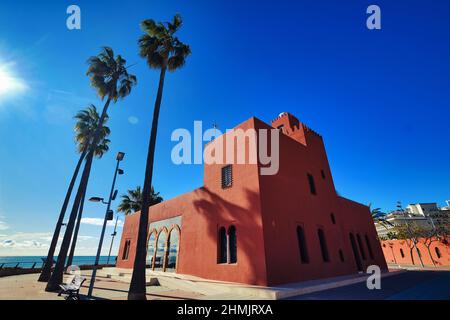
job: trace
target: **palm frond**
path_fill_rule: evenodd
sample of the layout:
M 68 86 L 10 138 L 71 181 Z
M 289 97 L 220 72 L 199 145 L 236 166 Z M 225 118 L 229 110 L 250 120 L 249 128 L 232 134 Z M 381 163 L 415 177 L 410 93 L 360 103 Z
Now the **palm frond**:
M 150 19 L 146 20 L 141 23 L 141 28 L 144 33 L 138 41 L 140 50 L 139 52 L 140 56 L 146 59 L 147 63 L 150 68 L 159 69 L 166 67 L 171 71 L 174 71 L 184 66 L 187 57 L 191 54 L 191 50 L 189 46 L 181 42 L 178 38 L 174 37 L 174 34 L 179 30 L 182 25 L 182 17 L 178 14 L 174 16 L 172 21 L 165 24 L 156 22 Z
M 87 62 L 89 66 L 86 75 L 89 76 L 91 84 L 96 90 L 100 98 L 103 99 L 108 96 L 111 100 L 116 101 L 125 97 L 131 93 L 132 87 L 136 85 L 137 81 L 135 76 L 129 74 L 125 66 L 127 61 L 120 55 L 115 56 L 113 50 L 109 47 L 103 47 L 101 52 L 96 56 L 90 57 Z M 125 84 L 125 88 L 121 87 Z
M 100 117 L 95 106 L 96 105 L 91 104 L 85 109 L 78 112 L 75 116 L 76 122 L 74 127 L 75 133 L 75 140 L 77 144 L 77 149 L 80 153 L 87 149 L 87 148 L 93 141 L 93 136 L 95 131 L 99 125 Z M 108 120 L 108 116 L 106 116 L 102 128 L 100 132 L 100 139 L 94 151 L 94 155 L 101 158 L 109 149 L 110 140 L 106 138 L 110 133 L 110 128 L 104 125 Z

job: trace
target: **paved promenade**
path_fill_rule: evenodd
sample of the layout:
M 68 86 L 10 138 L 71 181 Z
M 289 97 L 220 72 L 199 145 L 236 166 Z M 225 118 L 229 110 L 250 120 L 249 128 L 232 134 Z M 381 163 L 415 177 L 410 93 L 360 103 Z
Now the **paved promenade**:
M 58 297 L 56 293 L 45 292 L 45 283 L 37 282 L 38 274 L 23 275 L 6 277 L 0 278 L 0 300 L 64 300 L 64 297 Z M 94 289 L 94 294 L 93 299 L 102 300 L 126 300 L 129 284 L 101 277 L 97 277 Z M 147 300 L 170 300 L 197 299 L 201 296 L 195 293 L 169 289 L 162 287 L 156 287 L 152 286 L 147 288 L 148 293 Z M 83 286 L 80 291 L 81 298 L 87 295 L 90 278 L 90 271 L 83 271 L 82 276 L 87 278 Z
M 404 272 L 395 276 L 382 279 L 380 290 L 368 290 L 365 283 L 360 283 L 342 287 L 304 295 L 294 297 L 289 299 L 298 300 L 391 300 L 450 300 L 450 271 L 436 271 L 423 270 L 419 271 L 410 271 Z
M 257 288 L 243 285 L 220 283 L 205 284 L 211 281 L 192 279 L 187 275 L 185 280 L 182 275 L 171 275 L 158 278 L 162 286 L 147 286 L 147 300 L 176 300 L 193 299 L 198 300 L 209 299 L 218 300 L 241 299 L 245 300 L 286 298 L 296 300 L 337 300 L 384 299 L 397 300 L 420 299 L 450 299 L 450 271 L 432 271 L 424 270 L 418 271 L 412 270 L 406 271 L 402 270 L 383 275 L 381 282 L 382 290 L 369 290 L 366 285 L 366 276 L 362 275 L 341 277 L 306 282 L 270 288 Z M 37 282 L 38 274 L 23 275 L 0 278 L 0 300 L 63 300 L 63 297 L 58 297 L 56 293 L 45 292 L 45 283 Z M 95 286 L 93 300 L 127 300 L 128 283 L 104 276 L 98 276 Z M 88 278 L 80 291 L 81 298 L 86 299 L 90 278 L 90 271 L 83 271 L 82 276 Z

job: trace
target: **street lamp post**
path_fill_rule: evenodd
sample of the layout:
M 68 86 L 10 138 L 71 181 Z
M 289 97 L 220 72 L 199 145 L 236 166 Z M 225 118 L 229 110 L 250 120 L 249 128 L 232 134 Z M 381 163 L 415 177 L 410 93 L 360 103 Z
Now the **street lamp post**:
M 116 232 L 118 220 L 118 215 L 117 215 L 114 229 L 113 233 L 111 235 L 112 237 L 109 251 L 108 255 L 107 264 L 108 266 L 110 258 L 113 244 L 115 236 L 116 236 L 117 232 Z
M 110 193 L 108 202 L 104 202 L 102 198 L 96 197 L 92 197 L 89 201 L 97 202 L 101 202 L 108 205 L 105 214 L 103 225 L 96 257 L 91 278 L 88 294 L 88 299 L 92 298 L 92 294 L 95 282 L 96 274 L 99 262 L 103 241 L 107 223 L 111 215 L 111 209 L 110 211 L 111 204 L 113 197 L 116 193 L 114 191 L 117 174 L 123 174 L 123 170 L 119 168 L 119 164 L 123 159 L 125 154 L 123 152 L 119 152 L 116 157 L 117 163 L 114 175 Z

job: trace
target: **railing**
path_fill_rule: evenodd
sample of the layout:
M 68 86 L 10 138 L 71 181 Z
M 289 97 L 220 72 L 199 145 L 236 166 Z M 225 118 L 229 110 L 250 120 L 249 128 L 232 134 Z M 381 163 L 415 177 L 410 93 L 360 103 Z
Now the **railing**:
M 7 269 L 29 269 L 42 268 L 43 264 L 43 262 L 7 262 L 3 263 L 0 263 L 0 270 Z
M 40 262 L 34 261 L 16 261 L 4 262 L 0 262 L 0 270 L 11 269 L 38 269 L 43 267 L 45 261 L 44 260 Z M 94 265 L 95 261 L 94 257 L 91 259 L 74 259 L 73 264 L 78 265 L 83 265 L 87 266 Z M 99 264 L 106 264 L 107 257 L 102 257 Z M 117 257 L 110 257 L 111 264 L 115 264 Z M 53 262 L 56 263 L 56 261 Z

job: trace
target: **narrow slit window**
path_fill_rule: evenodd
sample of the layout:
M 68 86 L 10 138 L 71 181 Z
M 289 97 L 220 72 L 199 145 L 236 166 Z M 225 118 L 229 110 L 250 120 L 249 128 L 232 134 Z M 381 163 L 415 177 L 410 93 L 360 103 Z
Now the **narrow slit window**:
M 234 225 L 230 226 L 228 231 L 229 245 L 229 263 L 237 263 L 237 246 L 236 229 Z
M 122 258 L 122 260 L 127 260 L 129 256 L 130 245 L 131 241 L 130 240 L 126 240 L 125 242 Z
M 315 195 L 317 194 L 316 189 L 314 178 L 311 174 L 307 174 L 308 181 L 310 189 L 311 194 Z
M 340 248 L 339 252 L 339 256 L 342 263 L 343 262 L 345 261 L 343 252 Z
M 319 229 L 318 232 L 318 236 L 320 244 L 322 256 L 324 262 L 328 262 L 330 261 L 329 256 L 327 245 L 324 232 L 322 229 Z
M 366 234 L 365 237 L 365 239 L 369 254 L 371 260 L 372 259 L 373 261 L 374 257 L 372 249 L 369 238 Z
M 356 235 L 356 236 L 359 249 L 363 260 L 366 260 L 366 256 L 363 245 L 361 238 L 359 234 Z
M 330 215 L 331 220 L 333 224 L 336 224 L 336 220 L 334 215 L 332 212 Z
M 309 257 L 307 248 L 306 243 L 306 239 L 303 228 L 300 226 L 298 226 L 297 229 L 297 237 L 299 249 L 301 263 L 309 263 Z
M 222 226 L 219 230 L 218 239 L 218 263 L 227 263 L 228 250 L 227 241 L 226 229 Z

